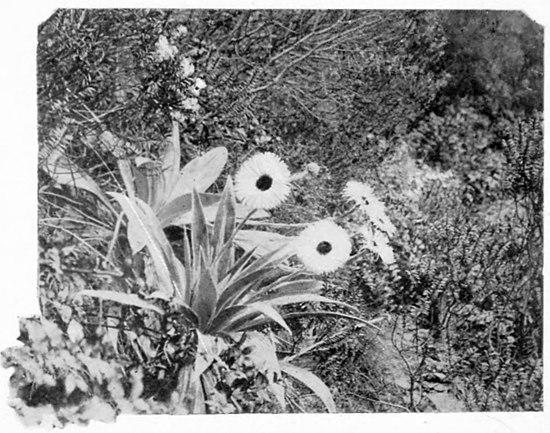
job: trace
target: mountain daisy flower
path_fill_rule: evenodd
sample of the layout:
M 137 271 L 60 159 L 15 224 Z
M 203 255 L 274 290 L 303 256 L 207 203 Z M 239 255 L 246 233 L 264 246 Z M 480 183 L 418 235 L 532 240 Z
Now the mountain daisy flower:
M 286 165 L 279 157 L 272 153 L 267 152 L 254 155 L 242 164 L 235 177 L 235 192 L 238 198 L 246 205 L 255 209 L 271 209 L 276 207 L 284 201 L 290 192 L 290 172 Z
M 328 273 L 334 271 L 343 265 L 349 258 L 351 251 L 351 242 L 346 231 L 330 220 L 323 220 L 311 225 L 302 232 L 295 240 L 295 250 L 298 257 L 307 269 L 315 273 Z
M 388 239 L 387 235 L 380 231 L 376 230 L 373 231 L 370 227 L 364 226 L 359 229 L 359 233 L 360 233 L 363 239 L 363 243 L 365 247 L 379 256 L 385 264 L 390 264 L 395 262 L 395 258 L 391 247 L 388 243 L 389 239 Z
M 374 194 L 372 188 L 368 185 L 364 183 L 356 181 L 351 180 L 346 183 L 343 193 L 344 197 L 352 201 L 361 206 L 377 206 L 382 204 Z

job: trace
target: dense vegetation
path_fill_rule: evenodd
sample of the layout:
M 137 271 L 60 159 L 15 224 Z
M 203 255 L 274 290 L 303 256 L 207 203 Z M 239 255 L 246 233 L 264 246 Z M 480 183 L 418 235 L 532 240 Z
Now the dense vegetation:
M 43 317 L 26 319 L 21 322 L 23 348 L 3 352 L 4 365 L 17 367 L 12 386 L 20 402 L 16 409 L 30 419 L 52 412 L 60 423 L 112 418 L 120 411 L 143 413 L 323 411 L 521 411 L 542 409 L 543 29 L 520 12 L 321 10 L 60 10 L 38 28 L 38 58 L 40 303 Z M 150 257 L 134 245 L 129 222 L 127 237 L 116 237 L 124 224 L 120 213 L 142 208 L 122 194 L 133 187 L 160 217 L 155 243 L 165 234 L 172 255 L 194 269 L 186 278 L 206 293 L 210 290 L 204 270 L 228 253 L 223 248 L 240 217 L 228 177 L 256 152 L 274 152 L 298 175 L 287 201 L 270 212 L 270 240 L 296 235 L 301 224 L 336 216 L 349 232 L 360 223 L 341 192 L 349 179 L 369 183 L 385 205 L 396 232 L 390 239 L 393 261 L 361 249 L 359 236 L 353 235 L 353 260 L 337 271 L 320 276 L 322 298 L 346 303 L 319 304 L 320 299 L 303 297 L 303 303 L 284 305 L 271 316 L 271 325 L 255 316 L 204 321 L 201 315 L 219 311 L 210 298 L 199 298 L 197 326 L 182 327 L 176 317 L 192 314 L 162 298 L 163 320 L 156 316 L 160 308 L 145 301 L 143 285 L 154 284 Z M 163 224 L 174 210 L 156 206 L 155 164 L 175 155 L 176 166 L 209 154 L 216 166 L 218 146 L 226 147 L 229 160 L 205 184 L 209 194 L 188 194 L 189 220 Z M 275 288 L 283 260 L 250 263 Z M 202 226 L 201 207 L 220 202 L 213 233 Z M 243 238 L 234 253 L 247 274 Z M 247 329 L 249 337 L 237 342 L 225 334 Z M 200 159 L 195 181 L 213 168 Z M 240 271 L 218 268 L 220 285 L 226 272 L 238 280 Z M 105 287 L 111 287 L 136 297 L 105 295 Z M 279 329 L 288 325 L 294 337 L 285 341 Z M 201 393 L 191 376 L 201 370 Z M 180 149 L 167 154 L 167 142 Z M 116 192 L 106 199 L 97 190 Z

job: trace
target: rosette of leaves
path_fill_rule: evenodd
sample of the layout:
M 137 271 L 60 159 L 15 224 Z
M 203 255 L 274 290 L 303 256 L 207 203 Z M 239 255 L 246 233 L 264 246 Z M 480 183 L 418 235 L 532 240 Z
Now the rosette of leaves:
M 186 332 L 196 332 L 198 353 L 194 365 L 188 367 L 185 395 L 197 393 L 188 407 L 192 411 L 200 411 L 203 405 L 195 403 L 208 400 L 204 393 L 208 386 L 204 385 L 206 371 L 219 356 L 219 335 L 237 339 L 240 333 L 275 324 L 290 333 L 290 329 L 278 308 L 290 304 L 312 302 L 339 304 L 352 309 L 349 305 L 319 295 L 321 285 L 319 281 L 301 276 L 300 271 L 291 270 L 285 271 L 280 267 L 295 253 L 290 245 L 285 245 L 255 259 L 254 249 L 239 253 L 233 241 L 247 220 L 238 221 L 232 181 L 229 177 L 223 191 L 213 223 L 208 222 L 200 194 L 194 189 L 192 193 L 192 216 L 190 227 L 183 235 L 183 260 L 177 258 L 163 231 L 162 226 L 153 209 L 138 197 L 131 197 L 118 193 L 109 193 L 122 207 L 127 220 L 125 233 L 133 254 L 139 254 L 146 246 L 156 277 L 156 283 L 145 296 L 109 290 L 82 290 L 78 295 L 98 298 L 148 310 L 164 315 L 175 316 Z M 283 362 L 280 368 L 293 377 L 303 376 L 306 384 L 321 396 L 330 410 L 335 408 L 326 387 L 310 373 Z M 276 353 L 274 348 L 265 355 Z
M 201 200 L 205 217 L 208 222 L 213 222 L 221 199 L 221 194 L 206 192 L 218 179 L 227 161 L 227 149 L 223 147 L 216 147 L 180 167 L 181 154 L 178 123 L 174 121 L 171 139 L 167 140 L 159 158 L 155 161 L 147 158 L 136 158 L 133 162 L 123 156 L 124 143 L 108 131 L 103 132 L 99 137 L 99 141 L 107 151 L 116 156 L 119 170 L 127 195 L 131 198 L 136 198 L 147 204 L 164 229 L 170 226 L 190 225 L 192 216 L 192 189 L 196 190 Z M 112 216 L 116 217 L 117 213 L 109 196 L 92 177 L 71 160 L 60 146 L 50 149 L 46 146 L 41 152 L 44 171 L 58 184 L 70 186 L 90 193 L 100 201 Z M 274 247 L 286 242 L 288 238 L 279 234 L 266 231 L 250 230 L 242 231 L 233 240 L 246 250 L 258 246 L 261 252 L 270 251 Z M 241 203 L 235 203 L 235 215 L 238 220 L 243 220 L 247 216 L 256 219 L 267 218 L 269 214 L 259 209 L 250 215 L 251 209 Z M 107 225 L 113 230 L 103 230 L 102 235 L 106 238 L 117 237 L 110 217 Z

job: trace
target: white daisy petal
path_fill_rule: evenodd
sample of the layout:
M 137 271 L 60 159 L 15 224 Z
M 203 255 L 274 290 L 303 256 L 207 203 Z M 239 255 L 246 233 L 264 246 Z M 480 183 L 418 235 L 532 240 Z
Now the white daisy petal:
M 372 230 L 370 227 L 364 226 L 358 230 L 362 237 L 363 242 L 362 242 L 365 247 L 379 256 L 385 264 L 390 264 L 395 262 L 394 252 L 388 242 L 390 242 L 386 234 L 377 230 Z
M 238 198 L 246 205 L 252 208 L 259 209 L 271 209 L 277 207 L 286 199 L 290 192 L 290 179 L 291 175 L 286 165 L 279 157 L 272 153 L 267 152 L 255 155 L 243 163 L 235 177 L 235 192 Z
M 379 229 L 388 234 L 388 236 L 392 236 L 395 234 L 396 230 L 395 226 L 393 224 L 389 218 L 384 212 L 377 214 L 374 218 L 370 218 L 377 227 Z
M 360 205 L 368 205 L 381 203 L 374 194 L 372 188 L 368 185 L 364 183 L 356 181 L 351 180 L 346 183 L 343 193 L 344 197 Z
M 395 233 L 396 229 L 387 216 L 384 204 L 375 196 L 371 187 L 367 184 L 352 180 L 347 182 L 343 192 L 344 197 L 358 205 L 361 212 L 371 220 L 376 227 L 391 236 Z
M 298 257 L 307 269 L 315 273 L 329 273 L 334 271 L 343 265 L 349 258 L 351 251 L 351 242 L 346 231 L 330 220 L 324 220 L 313 224 L 304 230 L 295 240 L 295 250 Z

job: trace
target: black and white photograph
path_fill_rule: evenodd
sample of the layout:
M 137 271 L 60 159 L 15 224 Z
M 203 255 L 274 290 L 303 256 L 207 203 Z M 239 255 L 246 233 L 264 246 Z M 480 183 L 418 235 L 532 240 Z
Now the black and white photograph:
M 0 406 L 23 429 L 115 428 L 126 420 L 169 419 L 173 428 L 187 429 L 185 420 L 217 419 L 220 426 L 243 415 L 263 414 L 253 422 L 257 431 L 285 416 L 311 416 L 316 424 L 335 415 L 357 416 L 354 429 L 366 431 L 373 413 L 387 420 L 405 419 L 400 430 L 407 431 L 407 417 L 532 414 L 531 428 L 542 428 L 543 401 L 544 253 L 544 20 L 517 5 L 514 9 L 406 8 L 383 9 L 355 6 L 262 8 L 261 4 L 204 8 L 182 4 L 177 8 L 52 7 L 38 21 L 25 24 L 29 39 L 22 48 L 33 55 L 22 98 L 30 102 L 26 109 L 6 108 L 5 122 L 16 131 L 18 117 L 33 125 L 23 139 L 11 138 L 2 143 L 2 201 L 21 227 L 1 223 L 8 237 L 1 268 L 13 301 L 2 315 Z M 502 421 L 489 431 L 521 432 L 521 424 Z M 19 160 L 30 166 L 25 175 L 16 173 Z M 8 148 L 20 146 L 17 159 L 7 158 Z M 19 62 L 17 55 L 5 59 L 3 69 Z M 10 249 L 22 236 L 30 243 Z M 456 431 L 442 423 L 437 431 Z

